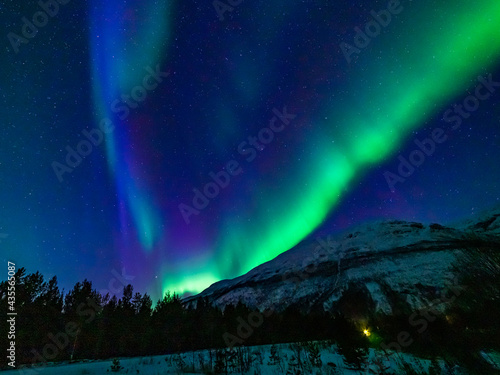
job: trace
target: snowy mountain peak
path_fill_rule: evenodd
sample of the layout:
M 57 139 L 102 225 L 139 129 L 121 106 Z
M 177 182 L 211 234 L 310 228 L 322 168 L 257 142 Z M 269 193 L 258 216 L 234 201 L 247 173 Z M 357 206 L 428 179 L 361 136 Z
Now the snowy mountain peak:
M 207 298 L 214 304 L 220 307 L 241 302 L 252 308 L 266 309 L 271 308 L 280 310 L 294 304 L 304 310 L 316 309 L 333 310 L 340 308 L 342 298 L 354 290 L 363 292 L 379 312 L 391 313 L 392 307 L 387 292 L 396 292 L 403 297 L 410 306 L 417 308 L 427 304 L 452 276 L 450 270 L 452 264 L 463 247 L 464 239 L 472 234 L 498 237 L 500 233 L 500 207 L 484 213 L 453 227 L 435 223 L 428 225 L 420 223 L 395 220 L 363 224 L 343 234 L 303 241 L 290 250 L 234 279 L 217 282 L 201 293 L 183 300 L 186 305 L 196 304 L 198 298 Z

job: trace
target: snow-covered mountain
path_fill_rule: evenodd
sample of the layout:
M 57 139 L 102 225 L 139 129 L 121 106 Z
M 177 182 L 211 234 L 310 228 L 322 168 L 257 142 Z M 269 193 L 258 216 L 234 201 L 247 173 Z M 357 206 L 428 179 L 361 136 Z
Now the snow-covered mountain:
M 334 311 L 341 308 L 346 298 L 368 300 L 372 309 L 390 314 L 395 306 L 394 296 L 405 301 L 414 309 L 426 306 L 439 295 L 447 282 L 453 279 L 451 266 L 471 234 L 489 237 L 500 237 L 500 207 L 451 227 L 436 224 L 426 225 L 414 222 L 398 221 L 387 221 L 363 225 L 345 234 L 301 242 L 294 248 L 234 279 L 217 282 L 198 295 L 188 297 L 183 301 L 185 305 L 196 305 L 198 298 L 206 298 L 215 305 L 220 307 L 241 302 L 252 308 L 281 310 L 293 304 L 304 310 L 319 309 Z

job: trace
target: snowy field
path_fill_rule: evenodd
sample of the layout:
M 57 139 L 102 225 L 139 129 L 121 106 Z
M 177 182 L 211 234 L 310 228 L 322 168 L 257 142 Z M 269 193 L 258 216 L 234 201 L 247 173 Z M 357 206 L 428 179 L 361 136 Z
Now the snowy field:
M 427 374 L 431 365 L 431 361 L 418 359 L 409 355 L 393 354 L 389 356 L 371 349 L 361 371 L 352 369 L 350 365 L 345 362 L 334 345 L 319 342 L 313 345 L 317 351 L 305 345 L 293 344 L 272 345 L 248 347 L 230 352 L 226 351 L 207 350 L 177 354 L 148 357 L 118 358 L 119 365 L 112 369 L 113 360 L 97 361 L 85 361 L 77 363 L 71 363 L 49 364 L 44 367 L 31 368 L 27 367 L 14 370 L 2 371 L 2 375 L 24 374 L 29 375 L 74 375 L 125 374 L 160 375 L 167 374 L 213 374 L 215 369 L 222 373 L 234 373 L 254 375 L 281 374 L 379 374 L 382 369 L 389 370 L 395 374 L 407 374 L 402 368 L 405 363 L 423 374 Z M 462 374 L 459 370 L 450 373 Z M 438 366 L 445 367 L 441 361 Z

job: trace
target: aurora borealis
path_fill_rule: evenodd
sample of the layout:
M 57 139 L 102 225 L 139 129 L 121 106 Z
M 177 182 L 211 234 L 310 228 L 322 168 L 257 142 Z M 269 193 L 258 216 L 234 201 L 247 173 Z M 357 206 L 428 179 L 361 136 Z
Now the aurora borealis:
M 492 92 L 456 130 L 442 118 L 445 112 L 474 92 L 481 76 L 500 82 L 500 4 L 497 0 L 463 1 L 360 1 L 355 4 L 274 0 L 237 3 L 220 18 L 212 2 L 92 0 L 84 4 L 70 1 L 16 54 L 7 38 L 2 54 L 3 132 L 0 155 L 2 183 L 0 233 L 9 233 L 0 243 L 4 258 L 49 275 L 56 274 L 67 287 L 87 277 L 103 290 L 118 269 L 134 277 L 133 285 L 157 298 L 164 292 L 195 293 L 222 279 L 236 277 L 285 251 L 309 236 L 339 231 L 371 219 L 396 218 L 429 222 L 446 222 L 461 219 L 499 202 L 498 137 L 500 92 Z M 436 128 L 444 129 L 447 140 L 392 192 L 383 174 L 398 169 L 398 155 L 407 155 Z M 64 165 L 69 147 L 74 149 L 104 121 L 108 129 L 102 141 L 93 143 L 91 152 L 59 179 L 53 168 L 54 161 Z M 24 16 L 30 18 L 38 9 L 36 4 L 8 4 L 3 10 L 7 31 L 20 32 Z M 387 25 L 374 28 L 374 15 L 395 8 Z M 357 30 L 373 36 L 360 48 Z M 357 49 L 346 60 L 345 43 Z M 187 220 L 180 207 L 194 209 Z

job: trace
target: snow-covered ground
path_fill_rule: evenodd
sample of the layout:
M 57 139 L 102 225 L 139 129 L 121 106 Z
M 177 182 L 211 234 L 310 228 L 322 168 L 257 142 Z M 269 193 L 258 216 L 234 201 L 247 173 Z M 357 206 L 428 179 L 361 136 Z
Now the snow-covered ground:
M 122 368 L 116 372 L 111 371 L 113 360 L 99 361 L 88 361 L 70 364 L 66 363 L 56 364 L 50 364 L 44 367 L 32 368 L 28 367 L 2 372 L 2 375 L 24 374 L 29 375 L 72 375 L 129 374 L 154 375 L 173 374 L 195 374 L 210 373 L 210 357 L 212 357 L 212 372 L 216 362 L 216 350 L 205 350 L 180 354 L 147 357 L 119 358 L 119 364 Z M 320 361 L 314 360 L 304 345 L 294 344 L 288 344 L 276 345 L 275 358 L 271 355 L 272 349 L 271 345 L 248 347 L 242 349 L 243 357 L 251 360 L 248 370 L 240 372 L 239 362 L 235 359 L 237 355 L 233 355 L 233 361 L 227 360 L 228 373 L 240 373 L 252 375 L 304 374 L 341 374 L 352 375 L 361 373 L 349 367 L 338 352 L 336 346 L 323 342 L 318 342 L 319 354 Z M 395 374 L 406 374 L 401 368 L 403 361 L 413 368 L 426 374 L 431 364 L 429 360 L 422 360 L 406 354 L 395 354 L 389 355 L 370 349 L 367 359 L 363 367 L 362 374 L 379 374 L 381 367 Z M 444 362 L 440 361 L 440 367 L 444 366 Z

